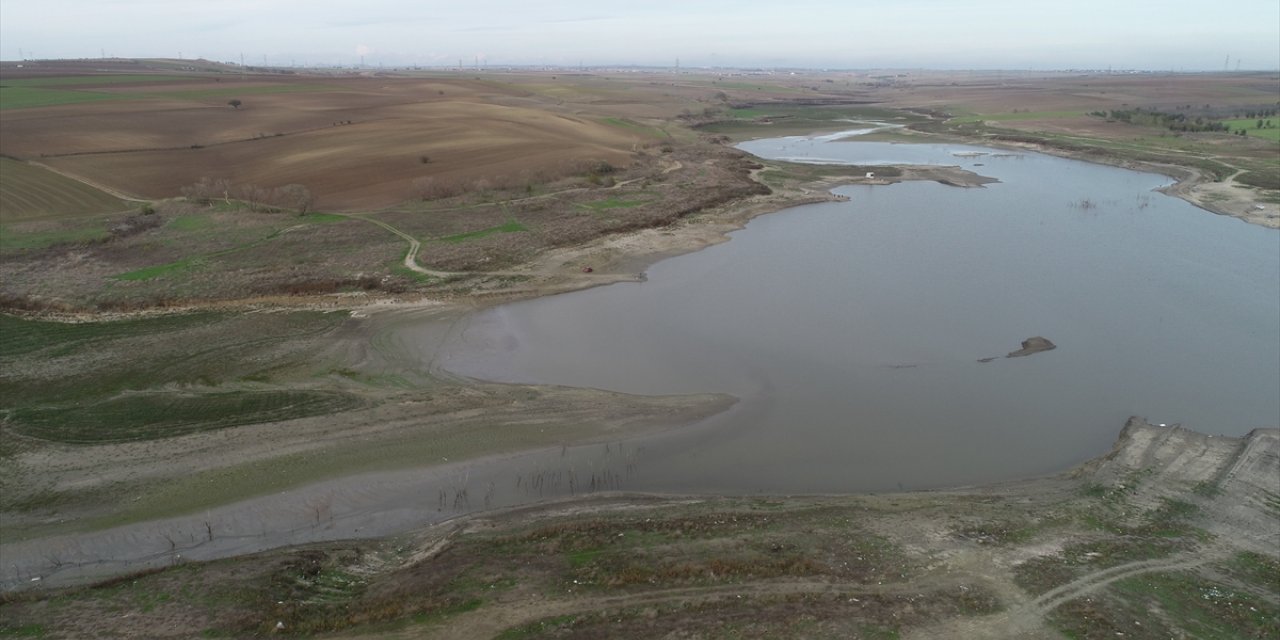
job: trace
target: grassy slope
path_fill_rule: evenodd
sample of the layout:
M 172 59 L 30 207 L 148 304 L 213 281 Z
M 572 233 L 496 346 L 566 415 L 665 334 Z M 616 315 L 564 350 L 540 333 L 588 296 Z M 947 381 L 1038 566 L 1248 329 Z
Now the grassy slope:
M 7 429 L 53 442 L 92 443 L 150 439 L 206 430 L 341 411 L 358 406 L 356 398 L 331 392 L 247 389 L 233 383 L 260 373 L 246 356 L 258 347 L 278 343 L 291 337 L 327 331 L 333 327 L 337 317 L 313 312 L 245 321 L 218 314 L 192 314 L 118 321 L 71 324 L 28 320 L 0 314 L 0 362 L 9 373 L 0 400 Z M 216 344 L 190 337 L 228 331 L 233 336 L 251 326 L 254 334 Z M 36 373 L 46 367 L 56 374 Z

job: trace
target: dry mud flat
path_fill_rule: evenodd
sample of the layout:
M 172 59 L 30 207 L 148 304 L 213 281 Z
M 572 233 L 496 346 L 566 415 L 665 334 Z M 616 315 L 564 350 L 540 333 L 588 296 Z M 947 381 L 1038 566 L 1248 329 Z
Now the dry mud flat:
M 475 470 L 517 465 L 521 453 L 546 453 L 570 446 L 599 446 L 623 454 L 618 440 L 690 423 L 727 409 L 733 398 L 709 395 L 643 397 L 592 390 L 520 385 L 472 385 L 461 387 L 444 385 L 432 391 L 433 414 L 422 413 L 423 399 L 407 397 L 365 410 L 291 421 L 288 429 L 234 428 L 158 441 L 96 446 L 88 456 L 76 446 L 41 448 L 22 457 L 20 465 L 47 469 L 55 491 L 83 490 L 102 504 L 68 504 L 50 514 L 5 513 L 0 588 L 10 589 L 82 582 L 170 564 L 179 559 L 213 559 L 306 542 L 380 536 L 541 495 L 542 487 L 497 487 Z M 605 491 L 602 470 L 599 482 L 585 474 L 576 493 Z M 290 476 L 325 478 L 299 487 Z M 100 531 L 103 522 L 135 522 Z M 528 470 L 530 484 L 543 471 Z
M 467 516 L 394 538 L 314 545 L 207 563 L 173 559 L 179 566 L 86 588 L 11 594 L 0 610 L 4 630 L 37 629 L 46 637 L 78 637 L 88 633 L 154 637 L 243 636 L 328 631 L 340 637 L 490 638 L 495 637 L 782 637 L 1025 638 L 1088 637 L 1272 637 L 1280 627 L 1280 486 L 1280 431 L 1264 428 L 1241 438 L 1214 437 L 1134 420 L 1126 426 L 1112 452 L 1061 476 L 985 488 L 845 497 L 674 497 L 603 495 Z

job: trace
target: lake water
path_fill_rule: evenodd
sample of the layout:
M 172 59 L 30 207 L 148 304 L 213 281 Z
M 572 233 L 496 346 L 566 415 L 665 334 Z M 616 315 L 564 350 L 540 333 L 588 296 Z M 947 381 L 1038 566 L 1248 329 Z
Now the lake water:
M 959 164 L 1002 181 L 981 189 L 963 189 L 927 183 L 840 189 L 851 201 L 800 207 L 758 218 L 723 244 L 653 265 L 647 282 L 621 284 L 492 308 L 456 324 L 441 352 L 436 349 L 439 334 L 411 323 L 400 338 L 420 341 L 422 364 L 486 379 L 595 387 L 640 394 L 724 392 L 742 399 L 723 415 L 650 437 L 331 480 L 194 514 L 103 531 L 6 545 L 0 588 L 29 587 L 32 574 L 48 585 L 168 564 L 175 549 L 188 559 L 208 559 L 295 543 L 392 534 L 475 510 L 602 490 L 787 494 L 929 488 L 1007 480 L 1055 472 L 1106 451 L 1130 414 L 1231 436 L 1280 423 L 1280 233 L 1202 211 L 1154 192 L 1166 178 L 1032 154 L 967 156 L 991 151 L 959 146 L 842 142 L 826 137 L 756 141 L 742 146 L 757 155 L 826 162 Z M 1056 341 L 1058 349 L 1028 357 L 977 362 L 1015 349 L 1034 334 Z M 333 505 L 330 519 L 318 524 L 309 504 Z M 219 537 L 204 541 L 207 521 L 218 522 Z
M 729 393 L 742 399 L 733 409 L 702 423 L 632 443 L 626 490 L 803 493 L 925 488 L 1006 480 L 1058 471 L 1106 451 L 1129 415 L 1231 436 L 1280 423 L 1280 232 L 1211 214 L 1153 190 L 1170 183 L 1166 177 L 1029 153 L 1012 154 L 961 145 L 912 145 L 844 141 L 825 136 L 752 141 L 740 147 L 762 157 L 818 162 L 955 164 L 1001 181 L 970 190 L 924 182 L 837 188 L 850 201 L 808 205 L 757 218 L 726 243 L 655 264 L 643 283 L 626 283 L 491 308 L 467 319 L 436 364 L 461 375 L 499 381 L 593 387 L 638 394 Z M 1018 349 L 1022 340 L 1039 334 L 1059 348 L 1028 357 L 977 362 Z

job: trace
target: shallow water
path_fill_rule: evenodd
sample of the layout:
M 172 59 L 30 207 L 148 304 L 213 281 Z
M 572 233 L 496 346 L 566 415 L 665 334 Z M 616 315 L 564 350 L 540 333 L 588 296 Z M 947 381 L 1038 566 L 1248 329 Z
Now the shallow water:
M 1131 414 L 1229 436 L 1280 423 L 1280 233 L 1206 212 L 1153 191 L 1168 178 L 1029 153 L 1008 154 L 978 147 L 851 142 L 827 136 L 752 141 L 741 147 L 763 157 L 863 164 L 908 162 L 962 166 L 1002 181 L 974 190 L 929 183 L 843 187 L 850 202 L 809 205 L 758 218 L 723 244 L 653 265 L 647 282 L 621 284 L 497 307 L 471 317 L 436 363 L 458 374 L 499 381 L 586 386 L 640 394 L 727 392 L 742 399 L 734 409 L 692 427 L 635 442 L 625 488 L 634 490 L 746 492 L 838 492 L 946 486 L 1005 480 L 1053 472 L 1105 451 Z M 1056 342 L 1055 351 L 982 364 L 980 358 L 1004 355 L 1035 334 Z

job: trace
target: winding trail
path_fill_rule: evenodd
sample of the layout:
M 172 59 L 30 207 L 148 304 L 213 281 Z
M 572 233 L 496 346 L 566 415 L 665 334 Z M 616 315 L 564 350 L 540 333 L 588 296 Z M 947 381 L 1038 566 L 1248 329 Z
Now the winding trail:
M 435 277 L 448 277 L 467 274 L 457 272 L 450 272 L 426 269 L 418 264 L 416 258 L 421 246 L 421 242 L 412 236 L 383 221 L 375 219 L 366 215 L 350 214 L 340 214 L 335 214 L 346 218 L 362 220 L 379 226 L 404 239 L 409 245 L 403 261 L 403 265 L 414 272 Z
M 361 220 L 377 225 L 405 240 L 408 244 L 408 249 L 403 260 L 403 265 L 414 272 L 433 277 L 480 276 L 524 276 L 535 275 L 528 272 L 517 271 L 456 272 L 427 269 L 418 264 L 417 257 L 421 249 L 421 241 L 388 223 L 373 217 L 377 213 L 353 213 L 331 212 L 336 215 L 351 219 Z M 503 206 L 559 196 L 566 194 L 592 190 L 590 186 L 539 195 L 454 208 L 438 209 L 433 211 L 446 211 L 489 206 Z M 648 175 L 619 182 L 599 190 L 617 190 L 625 186 L 646 180 Z M 684 168 L 684 164 L 677 159 L 662 169 L 662 174 L 666 175 Z M 593 279 L 615 281 L 618 277 L 606 274 L 593 275 L 581 274 L 587 279 Z

